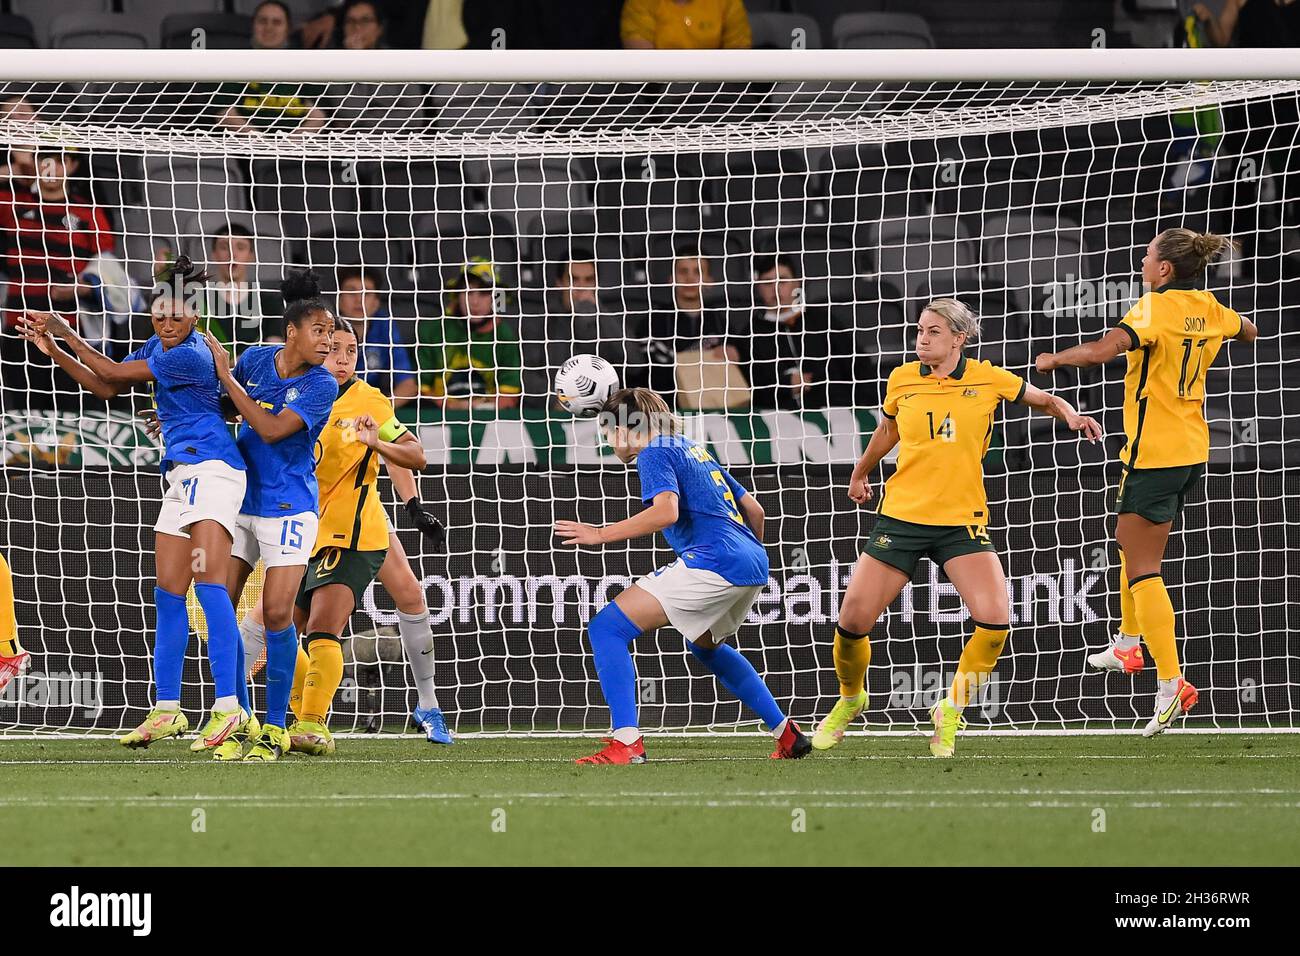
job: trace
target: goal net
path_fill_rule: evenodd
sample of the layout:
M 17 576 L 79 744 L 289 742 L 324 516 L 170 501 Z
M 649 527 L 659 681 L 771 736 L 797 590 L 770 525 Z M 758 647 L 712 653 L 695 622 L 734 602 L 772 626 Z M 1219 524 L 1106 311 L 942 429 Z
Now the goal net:
M 1046 379 L 1031 374 L 1033 355 L 1101 334 L 1141 295 L 1139 260 L 1157 230 L 1178 225 L 1230 234 L 1242 248 L 1207 276 L 1210 289 L 1261 327 L 1255 347 L 1231 345 L 1207 376 L 1210 470 L 1178 522 L 1165 563 L 1187 675 L 1202 691 L 1190 728 L 1300 727 L 1300 437 L 1297 80 L 909 80 L 785 79 L 779 70 L 728 82 L 584 78 L 579 54 L 524 79 L 433 82 L 446 57 L 403 80 L 339 80 L 287 60 L 226 56 L 217 76 L 143 72 L 154 79 L 47 82 L 6 66 L 0 112 L 0 244 L 5 245 L 0 546 L 15 572 L 18 625 L 34 669 L 0 696 L 0 732 L 109 731 L 135 725 L 151 703 L 153 524 L 160 504 L 159 447 L 144 427 L 145 390 L 105 403 L 78 389 L 14 331 L 22 309 L 56 309 L 107 354 L 120 359 L 152 332 L 143 303 L 158 268 L 182 252 L 214 272 L 202 319 L 234 352 L 280 335 L 278 283 L 287 268 L 311 266 L 341 313 L 364 321 L 363 375 L 391 395 L 429 453 L 420 497 L 449 527 L 449 551 L 439 554 L 409 524 L 385 476 L 381 490 L 432 611 L 439 700 L 456 732 L 597 732 L 609 726 L 584 631 L 590 617 L 632 580 L 671 559 L 660 539 L 576 552 L 556 544 L 554 520 L 615 521 L 640 508 L 636 475 L 603 448 L 593 425 L 559 411 L 549 391 L 552 372 L 574 353 L 608 357 L 626 384 L 651 384 L 673 396 L 687 427 L 767 508 L 771 578 L 736 640 L 793 718 L 811 722 L 833 702 L 830 634 L 847 580 L 875 518 L 845 497 L 848 474 L 874 429 L 888 372 L 912 357 L 913 323 L 930 297 L 957 296 L 982 316 L 982 334 L 968 354 L 1003 365 L 1101 419 L 1108 437 L 1095 447 L 1013 405 L 1000 412 L 986 464 L 992 531 L 1007 572 L 1013 632 L 994 675 L 967 713 L 972 729 L 1129 731 L 1148 717 L 1155 677 L 1087 674 L 1084 659 L 1118 629 L 1118 555 L 1111 537 L 1122 420 L 1122 365 Z M 948 684 L 971 624 L 951 585 L 927 562 L 872 634 L 870 729 L 913 731 Z M 345 680 L 331 715 L 335 730 L 400 731 L 416 697 L 400 650 L 393 599 L 376 584 L 352 619 Z M 642 725 L 648 730 L 754 731 L 758 722 L 690 660 L 679 634 L 666 629 L 635 644 Z M 195 715 L 212 703 L 201 613 L 194 604 L 182 706 Z M 466 286 L 492 289 L 490 315 L 466 315 Z M 908 52 L 915 77 L 940 62 Z

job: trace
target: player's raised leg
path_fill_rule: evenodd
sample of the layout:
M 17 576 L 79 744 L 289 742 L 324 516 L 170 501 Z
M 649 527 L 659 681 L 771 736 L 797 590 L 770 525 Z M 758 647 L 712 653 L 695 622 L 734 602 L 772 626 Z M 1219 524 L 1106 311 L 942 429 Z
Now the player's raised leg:
M 953 757 L 957 732 L 965 725 L 963 710 L 977 698 L 979 691 L 992 672 L 1009 636 L 1009 612 L 1005 577 L 998 554 L 990 550 L 964 554 L 948 559 L 942 568 L 954 585 L 970 612 L 974 630 L 963 649 L 949 694 L 937 703 L 931 712 L 934 731 L 930 743 L 931 754 L 938 757 Z
M 813 748 L 828 751 L 841 741 L 848 727 L 861 716 L 868 705 L 865 678 L 871 658 L 870 631 L 886 608 L 891 604 L 909 580 L 909 575 L 895 567 L 867 555 L 859 558 L 842 601 L 834 631 L 833 657 L 840 695 L 829 714 L 821 721 L 812 739 Z
M 11 570 L 3 555 L 0 555 L 0 693 L 16 677 L 24 673 L 30 664 L 30 654 L 21 647 L 18 640 L 14 594 Z
M 1123 672 L 1133 675 L 1141 672 L 1145 665 L 1145 660 L 1141 646 L 1141 629 L 1137 622 L 1136 605 L 1128 579 L 1127 563 L 1121 548 L 1119 579 L 1121 614 L 1120 629 L 1105 650 L 1087 656 L 1088 665 L 1098 670 Z

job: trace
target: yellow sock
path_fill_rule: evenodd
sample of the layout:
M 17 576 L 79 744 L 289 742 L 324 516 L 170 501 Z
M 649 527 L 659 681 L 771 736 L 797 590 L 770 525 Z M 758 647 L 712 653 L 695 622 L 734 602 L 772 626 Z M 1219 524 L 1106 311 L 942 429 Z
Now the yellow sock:
M 871 650 L 868 634 L 857 634 L 843 630 L 837 626 L 834 633 L 833 656 L 835 669 L 840 685 L 841 696 L 847 698 L 855 697 L 863 692 L 865 676 L 870 662 Z
M 341 644 L 336 636 L 319 633 L 308 635 L 308 655 L 310 659 L 310 667 L 303 690 L 303 721 L 324 723 L 333 697 L 341 682 L 343 674 L 343 658 Z
M 1120 630 L 1121 634 L 1133 637 L 1140 636 L 1142 632 L 1138 622 L 1134 598 L 1129 584 L 1125 558 L 1122 549 L 1120 555 L 1120 591 L 1121 621 Z
M 15 604 L 11 570 L 4 557 L 0 554 L 0 657 L 15 657 L 23 650 L 18 642 L 17 633 Z
M 976 693 L 992 671 L 1009 635 L 1009 627 L 987 625 L 976 622 L 975 631 L 963 649 L 949 696 L 949 702 L 960 711 L 975 697 Z
M 297 656 L 290 700 L 290 707 L 296 719 L 303 720 L 303 691 L 310 665 L 310 661 L 306 652 L 302 647 L 300 641 L 297 652 Z
M 1130 584 L 1135 606 L 1136 617 L 1144 640 L 1156 663 L 1158 680 L 1168 680 L 1177 678 L 1182 674 L 1175 639 L 1175 615 L 1173 606 L 1162 578 L 1157 573 L 1138 578 Z

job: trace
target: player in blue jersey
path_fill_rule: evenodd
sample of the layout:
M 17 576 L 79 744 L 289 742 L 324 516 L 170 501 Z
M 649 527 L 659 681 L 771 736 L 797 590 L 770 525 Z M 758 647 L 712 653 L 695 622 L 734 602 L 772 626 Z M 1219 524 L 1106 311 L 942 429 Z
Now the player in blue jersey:
M 151 385 L 165 449 L 162 464 L 165 492 L 156 525 L 156 625 L 154 649 L 155 704 L 143 722 L 119 741 L 136 749 L 189 730 L 188 720 L 180 708 L 182 673 L 190 629 L 185 596 L 192 581 L 209 628 L 208 652 L 217 698 L 204 733 L 222 739 L 248 716 L 238 703 L 240 636 L 226 582 L 236 524 L 246 485 L 245 463 L 221 410 L 221 392 L 211 351 L 194 329 L 206 277 L 184 256 L 179 256 L 166 277 L 154 288 L 149 306 L 155 334 L 141 347 L 116 363 L 85 342 L 59 315 L 29 312 L 20 326 L 22 334 L 96 397 L 107 400 L 137 385 Z M 53 339 L 61 338 L 73 352 L 69 355 Z
M 555 531 L 565 544 L 594 546 L 620 542 L 662 531 L 679 558 L 623 591 L 591 620 L 589 634 L 601 688 L 611 712 L 613 732 L 602 751 L 575 761 L 579 764 L 640 764 L 647 760 L 638 726 L 636 678 L 629 646 L 638 635 L 670 624 L 685 636 L 690 652 L 721 680 L 724 686 L 762 719 L 778 742 L 773 759 L 799 759 L 809 752 L 812 744 L 784 714 L 752 664 L 725 641 L 734 636 L 769 577 L 768 557 L 761 543 L 765 517 L 763 508 L 702 446 L 680 434 L 680 424 L 659 395 L 647 388 L 621 389 L 609 398 L 601 413 L 601 431 L 621 462 L 636 462 L 646 509 L 626 520 L 602 527 L 571 521 L 556 521 Z
M 267 641 L 267 717 L 259 728 L 250 718 L 215 749 L 214 760 L 272 761 L 289 750 L 286 717 L 297 656 L 298 638 L 293 619 L 295 600 L 317 536 L 318 502 L 314 447 L 339 392 L 335 379 L 323 365 L 330 352 L 335 316 L 320 298 L 314 275 L 308 272 L 290 275 L 283 284 L 285 344 L 252 347 L 244 351 L 232 371 L 226 349 L 211 335 L 205 337 L 220 381 L 243 420 L 236 440 L 249 470 L 247 487 L 237 523 L 228 586 L 236 602 L 260 556 L 266 568 L 262 599 Z M 238 649 L 240 675 L 245 674 L 242 639 Z M 240 679 L 239 691 L 247 701 L 247 683 Z M 252 739 L 246 753 L 242 745 Z

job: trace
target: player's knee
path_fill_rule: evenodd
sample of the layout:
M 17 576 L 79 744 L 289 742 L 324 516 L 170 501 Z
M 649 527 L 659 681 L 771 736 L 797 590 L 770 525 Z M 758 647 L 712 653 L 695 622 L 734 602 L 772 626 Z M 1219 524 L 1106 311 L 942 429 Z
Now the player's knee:
M 846 636 L 854 636 L 865 637 L 876 624 L 878 615 L 873 615 L 866 609 L 846 604 L 841 610 L 839 618 L 836 624 L 837 629 Z
M 409 615 L 418 615 L 426 611 L 425 596 L 415 576 L 408 572 L 392 582 L 390 593 L 398 610 Z
M 617 604 L 611 601 L 591 619 L 589 626 L 589 635 L 593 645 L 600 641 L 621 641 L 625 646 L 640 634 L 640 630 Z
M 282 631 L 290 627 L 293 622 L 293 607 L 273 609 L 264 607 L 263 613 L 265 629 L 268 633 Z

